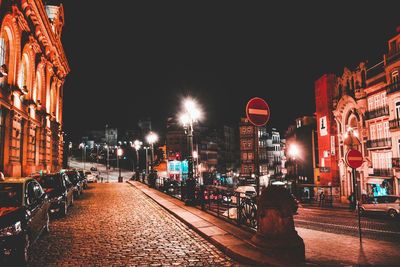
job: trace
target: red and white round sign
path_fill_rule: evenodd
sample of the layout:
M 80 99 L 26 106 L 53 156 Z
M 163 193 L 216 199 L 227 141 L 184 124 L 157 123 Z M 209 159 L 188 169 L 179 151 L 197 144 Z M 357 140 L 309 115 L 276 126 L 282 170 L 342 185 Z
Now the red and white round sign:
M 357 150 L 352 149 L 348 151 L 345 158 L 347 165 L 354 169 L 361 167 L 361 166 L 363 162 L 363 157 L 361 152 Z
M 270 117 L 270 110 L 268 105 L 265 100 L 261 99 L 263 98 L 256 97 L 250 100 L 247 104 L 246 109 L 246 113 L 247 117 L 252 124 L 256 126 L 264 126 L 268 121 Z

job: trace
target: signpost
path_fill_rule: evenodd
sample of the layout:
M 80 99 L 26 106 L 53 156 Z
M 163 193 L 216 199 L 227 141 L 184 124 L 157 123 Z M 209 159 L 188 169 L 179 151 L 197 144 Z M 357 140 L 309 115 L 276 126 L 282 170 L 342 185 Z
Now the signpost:
M 255 138 L 259 137 L 258 136 L 258 127 L 264 126 L 269 121 L 270 115 L 270 110 L 268 105 L 264 99 L 258 97 L 254 97 L 247 102 L 246 109 L 246 114 L 247 118 L 255 127 L 257 133 Z M 256 180 L 256 186 L 257 196 L 259 195 L 260 187 L 260 183 L 259 162 L 258 141 L 259 140 L 255 141 L 256 151 L 255 160 L 255 164 L 256 172 L 255 170 Z
M 345 157 L 346 162 L 348 166 L 352 168 L 353 184 L 354 201 L 356 201 L 358 217 L 358 224 L 359 232 L 360 244 L 362 241 L 361 231 L 360 210 L 360 205 L 359 200 L 358 193 L 356 189 L 356 168 L 362 167 L 361 166 L 363 162 L 363 157 L 361 152 L 357 150 L 353 149 L 350 149 L 347 153 Z
M 258 97 L 255 97 L 250 100 L 247 104 L 246 109 L 246 113 L 247 117 L 252 124 L 259 127 L 265 125 L 268 121 L 270 117 L 270 110 L 268 105 L 265 100 L 262 99 Z

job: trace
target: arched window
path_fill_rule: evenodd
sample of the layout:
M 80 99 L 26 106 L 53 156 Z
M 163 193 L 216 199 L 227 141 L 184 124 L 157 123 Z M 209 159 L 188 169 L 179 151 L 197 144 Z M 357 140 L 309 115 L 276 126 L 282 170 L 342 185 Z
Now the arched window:
M 7 50 L 6 41 L 1 35 L 0 40 L 0 66 L 4 64 L 6 64 L 7 60 Z
M 398 83 L 399 81 L 399 74 L 398 70 L 396 70 L 392 72 L 391 75 L 392 83 Z
M 20 70 L 19 69 L 18 84 L 19 88 L 22 89 L 27 86 L 27 68 L 25 60 L 23 59 L 21 63 Z

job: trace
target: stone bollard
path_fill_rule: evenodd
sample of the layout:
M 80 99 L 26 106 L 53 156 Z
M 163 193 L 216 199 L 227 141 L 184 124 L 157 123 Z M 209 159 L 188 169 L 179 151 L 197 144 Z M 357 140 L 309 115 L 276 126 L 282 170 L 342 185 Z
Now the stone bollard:
M 257 202 L 257 220 L 258 224 L 257 233 L 251 238 L 251 243 L 257 247 L 267 255 L 292 262 L 301 262 L 305 260 L 305 248 L 303 240 L 298 234 L 294 225 L 293 214 L 295 210 L 295 202 L 289 191 L 284 187 L 270 185 L 262 190 L 261 194 Z

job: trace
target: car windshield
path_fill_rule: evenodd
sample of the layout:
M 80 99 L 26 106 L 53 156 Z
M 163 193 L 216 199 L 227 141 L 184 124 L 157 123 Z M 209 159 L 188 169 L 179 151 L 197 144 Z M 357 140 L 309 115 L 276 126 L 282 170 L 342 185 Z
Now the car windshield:
M 47 176 L 43 176 L 36 178 L 36 179 L 41 185 L 43 188 L 61 188 L 62 186 L 62 182 L 59 175 L 45 175 Z
M 0 184 L 0 207 L 18 207 L 22 205 L 22 184 L 4 183 Z

